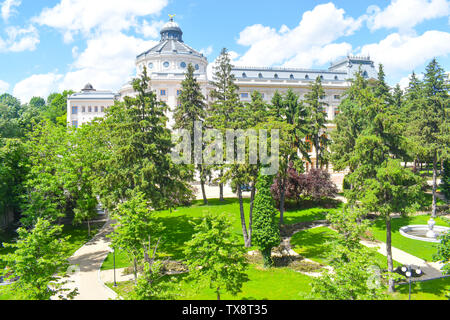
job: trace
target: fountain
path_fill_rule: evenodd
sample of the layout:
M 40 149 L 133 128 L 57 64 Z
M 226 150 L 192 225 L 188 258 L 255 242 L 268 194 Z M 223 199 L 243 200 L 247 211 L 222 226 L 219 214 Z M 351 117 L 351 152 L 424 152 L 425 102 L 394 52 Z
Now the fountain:
M 439 243 L 441 241 L 437 238 L 445 233 L 450 231 L 450 228 L 446 227 L 438 226 L 435 225 L 436 223 L 432 217 L 428 222 L 428 225 L 411 225 L 405 226 L 400 228 L 400 234 L 408 238 L 422 241 Z

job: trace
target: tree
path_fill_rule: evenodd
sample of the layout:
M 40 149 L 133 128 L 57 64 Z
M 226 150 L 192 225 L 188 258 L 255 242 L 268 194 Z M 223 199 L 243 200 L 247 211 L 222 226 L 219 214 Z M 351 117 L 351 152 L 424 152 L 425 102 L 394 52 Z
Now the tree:
M 271 252 L 272 248 L 278 246 L 280 243 L 280 232 L 275 219 L 277 213 L 273 203 L 273 201 L 270 189 L 273 181 L 273 176 L 263 175 L 260 174 L 256 186 L 257 192 L 255 197 L 253 223 L 253 237 L 254 243 L 260 250 L 264 260 L 264 267 L 270 267 L 274 264 L 271 258 Z
M 191 159 L 195 161 L 195 139 L 194 132 L 195 122 L 200 122 L 203 129 L 203 123 L 206 117 L 206 110 L 205 99 L 201 91 L 199 84 L 194 76 L 195 68 L 189 63 L 184 79 L 181 84 L 181 93 L 179 97 L 179 103 L 175 109 L 174 114 L 175 124 L 174 129 L 184 129 L 190 131 L 191 143 Z M 205 184 L 207 172 L 207 168 L 202 163 L 198 163 L 197 168 L 199 173 L 204 205 L 208 204 L 205 189 Z M 202 145 L 202 152 L 204 148 Z
M 192 196 L 192 189 L 188 182 L 191 176 L 191 170 L 183 165 L 177 165 L 172 161 L 171 154 L 173 146 L 171 132 L 167 127 L 167 118 L 164 114 L 167 110 L 167 106 L 162 102 L 157 100 L 156 93 L 151 90 L 149 78 L 145 67 L 143 74 L 132 82 L 136 97 L 125 97 L 123 102 L 118 102 L 106 110 L 106 117 L 102 120 L 99 130 L 102 134 L 108 156 L 101 159 L 95 166 L 103 169 L 96 182 L 97 190 L 102 202 L 109 210 L 113 210 L 117 204 L 125 201 L 138 192 L 142 192 L 155 210 L 169 208 L 188 203 Z
M 186 242 L 184 251 L 189 269 L 189 278 L 194 279 L 202 286 L 208 286 L 216 291 L 218 301 L 222 292 L 228 292 L 235 295 L 241 291 L 243 283 L 249 279 L 246 273 L 247 264 L 245 256 L 246 250 L 240 244 L 233 230 L 231 223 L 224 214 L 218 215 L 214 215 L 208 212 L 203 218 L 201 223 L 195 226 L 195 233 L 190 241 Z
M 228 50 L 223 48 L 220 55 L 217 59 L 214 68 L 213 80 L 211 84 L 213 88 L 210 94 L 213 101 L 208 110 L 208 118 L 207 125 L 212 128 L 220 130 L 224 133 L 226 129 L 234 129 L 229 122 L 230 118 L 236 118 L 236 115 L 239 116 L 239 111 L 243 108 L 239 98 L 238 93 L 239 88 L 235 83 L 235 77 L 232 73 L 232 65 Z M 218 166 L 219 171 L 219 177 L 218 177 L 220 192 L 219 197 L 221 202 L 223 200 L 224 170 L 224 166 Z
M 322 168 L 327 161 L 326 156 L 329 141 L 326 134 L 326 116 L 326 112 L 324 112 L 324 108 L 328 105 L 322 101 L 325 97 L 325 92 L 323 88 L 320 76 L 318 76 L 313 84 L 311 85 L 310 90 L 305 96 L 307 108 L 306 107 L 309 119 L 309 137 L 313 143 L 316 155 L 316 169 Z
M 17 139 L 5 139 L 4 147 L 0 145 L 0 218 L 2 215 L 5 219 L 5 225 L 8 225 L 10 215 L 18 216 L 21 210 L 20 209 L 21 197 L 24 192 L 24 181 L 28 171 L 28 157 L 27 159 L 24 143 Z
M 440 240 L 439 244 L 437 247 L 437 251 L 433 256 L 433 261 L 442 263 L 443 265 L 442 269 L 441 269 L 443 273 L 447 275 L 450 274 L 450 232 L 448 232 L 440 236 L 439 240 Z
M 42 113 L 43 118 L 49 120 L 55 124 L 65 127 L 67 126 L 67 98 L 75 92 L 71 90 L 66 90 L 61 93 L 53 93 L 48 96 L 47 100 L 47 104 L 45 108 Z
M 156 221 L 149 208 L 147 202 L 143 193 L 138 193 L 129 200 L 118 205 L 115 211 L 113 211 L 111 218 L 116 221 L 114 231 L 110 236 L 113 248 L 119 248 L 126 251 L 130 260 L 133 264 L 135 283 L 137 283 L 137 279 L 138 265 L 142 258 L 146 259 L 149 247 L 151 244 L 151 239 L 158 239 L 156 242 L 156 249 L 159 243 L 163 229 L 162 225 Z
M 20 138 L 23 132 L 20 127 L 19 119 L 20 117 L 21 105 L 19 100 L 9 94 L 5 93 L 5 94 L 0 95 L 0 138 Z
M 386 244 L 388 271 L 393 272 L 392 244 L 391 231 L 391 215 L 394 213 L 403 213 L 413 212 L 418 209 L 422 194 L 421 191 L 422 186 L 421 179 L 410 170 L 402 167 L 399 160 L 389 159 L 377 168 L 375 176 L 367 179 L 362 183 L 363 187 L 361 189 L 360 200 L 365 209 L 369 212 L 378 212 L 384 218 L 386 226 Z M 389 281 L 389 291 L 392 293 L 395 289 L 394 279 L 390 276 Z
M 25 299 L 42 300 L 48 300 L 51 296 L 58 295 L 61 299 L 63 292 L 70 299 L 74 297 L 77 293 L 76 289 L 73 291 L 61 287 L 68 282 L 61 281 L 61 277 L 55 275 L 61 273 L 68 267 L 68 263 L 64 255 L 65 249 L 64 243 L 69 237 L 63 238 L 59 236 L 63 226 L 54 226 L 47 220 L 39 218 L 34 227 L 30 230 L 21 227 L 17 231 L 19 236 L 17 242 L 13 244 L 5 244 L 7 248 L 11 248 L 15 252 L 0 257 L 6 261 L 7 271 L 11 273 L 10 278 L 19 278 L 13 285 L 14 290 L 17 290 Z
M 442 176 L 441 183 L 440 187 L 441 187 L 442 192 L 446 198 L 446 199 L 450 201 L 450 160 L 445 160 L 447 161 L 444 161 Z

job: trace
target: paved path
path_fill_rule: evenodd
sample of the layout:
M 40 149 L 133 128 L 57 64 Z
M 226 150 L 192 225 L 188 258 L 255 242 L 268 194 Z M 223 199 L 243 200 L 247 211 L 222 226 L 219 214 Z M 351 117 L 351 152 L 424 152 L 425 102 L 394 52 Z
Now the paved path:
M 78 270 L 69 277 L 70 284 L 66 285 L 66 287 L 71 289 L 78 288 L 78 294 L 74 300 L 103 300 L 116 299 L 117 295 L 114 291 L 106 287 L 100 280 L 99 271 L 104 260 L 111 251 L 109 246 L 110 240 L 105 236 L 113 230 L 108 221 L 105 225 L 94 238 L 78 250 L 69 259 L 70 264 L 77 267 Z
M 424 274 L 419 280 L 423 280 L 435 278 L 443 276 L 442 272 L 440 271 L 443 265 L 439 263 L 431 262 L 427 262 L 417 257 L 403 251 L 392 246 L 392 255 L 394 260 L 404 265 L 411 265 L 415 266 L 420 267 Z M 387 254 L 386 247 L 386 243 L 377 241 L 377 242 L 362 240 L 361 243 L 366 246 L 372 248 L 378 248 L 378 252 L 386 256 Z

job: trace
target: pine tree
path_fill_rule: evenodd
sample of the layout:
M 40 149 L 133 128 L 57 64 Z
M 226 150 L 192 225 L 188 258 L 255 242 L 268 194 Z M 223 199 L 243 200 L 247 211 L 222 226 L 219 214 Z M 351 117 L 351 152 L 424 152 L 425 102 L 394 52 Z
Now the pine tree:
M 322 168 L 325 163 L 326 165 L 326 153 L 329 142 L 326 133 L 326 112 L 324 112 L 324 108 L 328 105 L 322 101 L 325 97 L 325 92 L 322 86 L 321 78 L 318 76 L 313 84 L 311 85 L 309 93 L 305 96 L 310 126 L 310 130 L 309 135 L 312 142 L 313 142 L 316 155 L 316 169 Z
M 450 160 L 446 160 L 443 165 L 443 169 L 441 183 L 440 187 L 441 187 L 442 192 L 449 202 L 450 200 Z
M 271 252 L 272 248 L 278 246 L 280 243 L 280 232 L 275 219 L 277 212 L 275 208 L 270 188 L 273 182 L 273 176 L 260 175 L 256 186 L 257 190 L 254 207 L 253 226 L 254 227 L 253 236 L 254 243 L 261 251 L 264 261 L 264 267 L 271 267 L 273 263 L 271 256 Z
M 189 131 L 191 135 L 191 159 L 195 159 L 194 152 L 195 154 L 194 140 L 194 130 L 195 122 L 199 122 L 202 123 L 202 129 L 206 116 L 206 109 L 205 98 L 201 92 L 201 88 L 194 75 L 195 70 L 191 63 L 189 64 L 184 79 L 181 84 L 181 93 L 179 97 L 179 102 L 174 112 L 175 125 L 173 129 L 184 129 Z M 201 162 L 197 166 L 200 177 L 201 188 L 205 206 L 208 203 L 205 190 L 205 184 L 207 169 Z

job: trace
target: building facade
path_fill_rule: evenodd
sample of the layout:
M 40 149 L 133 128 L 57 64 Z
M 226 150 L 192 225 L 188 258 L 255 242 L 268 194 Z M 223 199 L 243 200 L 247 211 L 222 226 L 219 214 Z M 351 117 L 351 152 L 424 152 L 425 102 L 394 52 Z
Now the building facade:
M 348 56 L 331 64 L 327 70 L 290 68 L 242 67 L 234 67 L 232 71 L 236 78 L 236 83 L 239 88 L 239 94 L 242 101 L 250 101 L 252 92 L 258 90 L 269 103 L 276 91 L 284 93 L 291 88 L 302 100 L 317 77 L 321 77 L 326 96 L 324 100 L 324 110 L 330 123 L 327 128 L 332 129 L 332 122 L 339 111 L 338 106 L 345 91 L 351 84 L 350 80 L 360 68 L 365 78 L 377 78 L 377 71 L 373 61 L 368 57 L 360 57 Z M 173 18 L 160 30 L 161 38 L 159 44 L 136 57 L 136 76 L 141 75 L 145 66 L 151 79 L 151 85 L 160 100 L 165 101 L 171 111 L 179 104 L 179 96 L 181 92 L 181 83 L 185 76 L 185 72 L 188 64 L 192 64 L 195 69 L 195 75 L 201 87 L 208 104 L 211 100 L 209 93 L 212 89 L 207 74 L 208 61 L 204 55 L 184 43 L 182 30 Z M 97 91 L 88 85 L 79 93 L 74 94 L 68 98 L 68 125 L 77 126 L 90 121 L 95 118 L 104 116 L 104 110 L 116 100 L 122 100 L 126 96 L 134 95 L 131 83 L 127 83 L 120 89 L 118 94 L 108 91 Z M 169 125 L 174 124 L 170 113 L 169 113 Z M 314 166 L 314 152 L 311 152 L 312 160 Z

